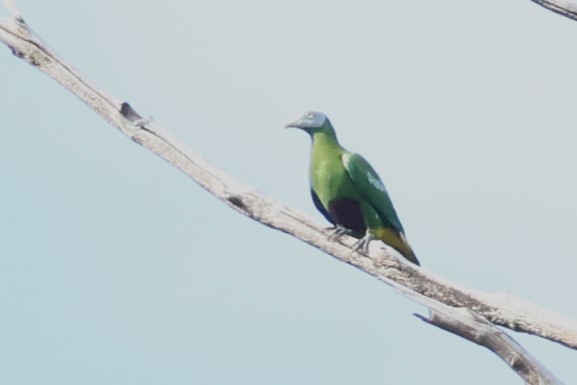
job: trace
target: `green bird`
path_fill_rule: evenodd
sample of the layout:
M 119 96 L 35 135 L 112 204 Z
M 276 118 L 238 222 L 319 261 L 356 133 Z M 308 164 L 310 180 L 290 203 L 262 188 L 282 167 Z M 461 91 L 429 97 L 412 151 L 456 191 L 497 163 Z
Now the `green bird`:
M 335 236 L 345 233 L 360 238 L 354 249 L 366 252 L 371 240 L 380 240 L 396 250 L 412 263 L 419 265 L 419 261 L 405 237 L 403 227 L 398 217 L 388 193 L 382 181 L 371 165 L 361 156 L 345 149 L 338 142 L 334 128 L 325 114 L 318 112 L 308 111 L 301 118 L 284 126 L 302 129 L 308 133 L 312 140 L 311 155 L 309 175 L 313 202 L 326 219 L 336 227 Z

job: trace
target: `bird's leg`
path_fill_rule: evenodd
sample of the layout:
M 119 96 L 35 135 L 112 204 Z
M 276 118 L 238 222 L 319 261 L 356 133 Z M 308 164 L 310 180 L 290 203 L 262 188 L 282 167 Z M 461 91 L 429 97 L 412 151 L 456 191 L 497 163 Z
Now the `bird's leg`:
M 362 238 L 353 245 L 353 252 L 356 251 L 362 254 L 368 254 L 370 242 L 375 239 L 373 235 L 368 231 L 367 231 L 364 237 Z
M 336 227 L 328 228 L 328 230 L 332 230 L 328 237 L 327 236 L 327 240 L 332 241 L 336 240 L 337 239 L 344 234 L 351 234 L 351 231 L 339 225 L 334 226 Z

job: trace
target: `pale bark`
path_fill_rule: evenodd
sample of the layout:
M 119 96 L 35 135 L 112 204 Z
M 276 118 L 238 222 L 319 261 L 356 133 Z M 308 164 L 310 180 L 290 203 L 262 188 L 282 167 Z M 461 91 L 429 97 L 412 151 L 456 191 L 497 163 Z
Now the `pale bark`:
M 254 188 L 244 185 L 207 163 L 204 159 L 170 136 L 167 131 L 151 120 L 144 119 L 125 102 L 109 95 L 82 76 L 69 64 L 59 57 L 31 32 L 11 0 L 4 0 L 14 17 L 0 20 L 0 40 L 8 46 L 14 54 L 45 73 L 69 90 L 110 123 L 131 139 L 170 163 L 231 208 L 265 225 L 289 234 L 371 275 L 396 289 L 402 294 L 431 309 L 433 315 L 426 321 L 486 347 L 498 355 L 529 384 L 560 384 L 560 382 L 508 336 L 492 324 L 539 336 L 577 350 L 577 321 L 568 318 L 504 293 L 483 293 L 460 286 L 436 276 L 397 257 L 397 253 L 377 242 L 372 242 L 369 255 L 363 255 L 350 249 L 354 239 L 344 237 L 337 241 L 328 241 L 326 229 L 303 214 L 265 195 Z
M 577 5 L 570 1 L 560 0 L 530 0 L 552 11 L 561 15 L 569 18 L 573 20 L 577 20 Z

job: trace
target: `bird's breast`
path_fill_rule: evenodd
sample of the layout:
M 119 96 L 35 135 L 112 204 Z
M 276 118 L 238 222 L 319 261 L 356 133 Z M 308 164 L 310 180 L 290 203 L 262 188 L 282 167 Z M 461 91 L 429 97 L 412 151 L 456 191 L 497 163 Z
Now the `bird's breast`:
M 329 203 L 334 199 L 341 198 L 356 199 L 354 187 L 350 178 L 339 157 L 333 157 L 335 158 L 323 159 L 313 163 L 310 171 L 311 181 L 311 186 L 318 196 L 325 208 L 329 209 Z

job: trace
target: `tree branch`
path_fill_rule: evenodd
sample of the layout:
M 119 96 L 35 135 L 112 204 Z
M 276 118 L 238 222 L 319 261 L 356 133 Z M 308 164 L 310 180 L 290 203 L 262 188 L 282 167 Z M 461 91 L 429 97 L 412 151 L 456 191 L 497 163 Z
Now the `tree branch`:
M 570 1 L 560 0 L 530 0 L 551 11 L 559 14 L 566 17 L 577 21 L 577 5 L 576 5 Z
M 396 257 L 397 253 L 377 242 L 372 242 L 369 255 L 363 255 L 352 251 L 351 246 L 355 240 L 346 236 L 336 242 L 327 240 L 327 231 L 306 216 L 265 195 L 253 188 L 244 185 L 207 163 L 204 159 L 170 136 L 168 132 L 154 122 L 143 118 L 126 103 L 109 95 L 84 78 L 70 65 L 52 51 L 33 34 L 12 2 L 4 0 L 15 17 L 0 20 L 0 40 L 8 46 L 14 54 L 45 73 L 72 92 L 91 108 L 132 140 L 148 149 L 180 170 L 217 198 L 233 209 L 265 225 L 289 234 L 373 276 L 398 290 L 404 295 L 434 310 L 434 315 L 427 322 L 455 333 L 474 342 L 485 341 L 484 345 L 500 356 L 523 378 L 530 384 L 536 383 L 556 384 L 560 383 L 507 336 L 493 326 L 488 327 L 488 322 L 515 330 L 539 336 L 577 350 L 577 322 L 504 293 L 488 294 L 465 288 L 440 278 Z M 464 332 L 460 325 L 469 323 L 471 332 Z M 466 317 L 454 312 L 465 312 L 453 308 L 467 308 Z M 486 332 L 479 334 L 481 326 Z M 532 377 L 537 378 L 539 382 L 533 382 Z
M 468 309 L 447 307 L 443 312 L 436 311 L 431 314 L 429 319 L 417 316 L 426 322 L 487 348 L 498 356 L 528 384 L 535 385 L 554 385 L 562 383 L 539 362 L 509 336 L 498 328 L 477 315 Z
M 475 343 L 488 349 L 498 356 L 528 384 L 533 385 L 559 385 L 563 383 L 509 336 L 498 328 L 468 309 L 462 308 L 455 308 L 433 304 L 431 308 L 435 309 L 428 319 L 417 314 L 417 317 L 430 324 Z
M 507 293 L 483 293 L 462 287 L 427 272 L 395 256 L 395 252 L 378 242 L 371 242 L 370 258 L 357 252 L 351 253 L 352 238 L 344 236 L 337 242 L 327 240 L 327 230 L 304 215 L 265 195 L 253 188 L 242 184 L 211 165 L 200 156 L 170 136 L 168 132 L 154 122 L 143 118 L 131 108 L 129 104 L 107 94 L 85 79 L 73 68 L 36 38 L 24 22 L 13 19 L 2 19 L 0 23 L 0 40 L 10 47 L 14 54 L 42 71 L 68 89 L 106 120 L 134 141 L 148 149 L 180 170 L 209 192 L 235 210 L 265 225 L 292 235 L 346 263 L 350 264 L 388 284 L 394 282 L 430 298 L 454 307 L 467 307 L 494 324 L 545 338 L 577 350 L 577 321 L 568 318 L 519 299 Z

